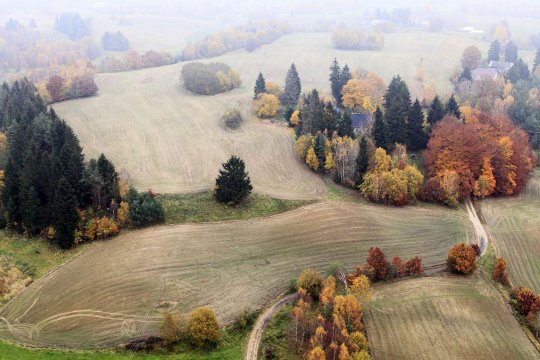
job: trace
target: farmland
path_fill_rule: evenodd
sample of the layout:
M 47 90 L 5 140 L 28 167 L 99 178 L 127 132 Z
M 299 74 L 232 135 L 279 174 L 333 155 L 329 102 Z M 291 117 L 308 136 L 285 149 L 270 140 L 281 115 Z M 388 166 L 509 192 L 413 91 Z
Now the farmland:
M 494 241 L 499 254 L 509 260 L 509 274 L 513 284 L 526 286 L 536 291 L 540 291 L 540 219 L 537 214 L 540 209 L 540 174 L 537 170 L 535 175 L 530 181 L 525 191 L 519 196 L 508 199 L 503 198 L 486 200 L 481 202 L 482 213 L 487 223 L 487 227 Z
M 493 287 L 477 277 L 466 278 L 444 277 L 430 277 L 402 281 L 397 283 L 375 286 L 374 299 L 365 316 L 366 329 L 369 336 L 371 351 L 374 359 L 435 359 L 530 359 L 537 358 L 537 353 L 504 303 L 500 295 Z
M 454 242 L 468 239 L 471 230 L 465 213 L 436 207 L 388 208 L 380 206 L 329 201 L 310 205 L 282 214 L 256 220 L 165 226 L 130 232 L 93 248 L 36 282 L 5 307 L 0 316 L 5 319 L 0 328 L 0 336 L 30 345 L 76 348 L 95 348 L 113 345 L 130 337 L 155 333 L 159 316 L 158 305 L 166 303 L 174 310 L 185 312 L 196 306 L 212 305 L 222 322 L 227 323 L 246 308 L 260 307 L 286 289 L 289 280 L 307 266 L 325 270 L 332 262 L 339 261 L 349 268 L 363 262 L 370 246 L 378 245 L 390 256 L 397 254 L 406 258 L 420 254 L 428 270 L 442 267 L 448 247 Z

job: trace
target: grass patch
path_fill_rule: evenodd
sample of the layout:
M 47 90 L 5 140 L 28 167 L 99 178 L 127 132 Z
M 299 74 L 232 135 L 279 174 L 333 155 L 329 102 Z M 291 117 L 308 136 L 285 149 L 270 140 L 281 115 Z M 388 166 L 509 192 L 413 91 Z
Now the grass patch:
M 306 200 L 285 200 L 272 198 L 264 195 L 256 194 L 251 194 L 248 199 L 236 206 L 230 206 L 216 202 L 214 198 L 213 192 L 204 192 L 188 194 L 167 194 L 158 196 L 158 200 L 164 208 L 166 224 L 175 224 L 195 222 L 206 222 L 232 220 L 242 220 L 266 216 L 285 212 L 316 201 Z
M 490 278 L 492 277 L 495 260 L 496 259 L 495 248 L 493 242 L 489 242 L 486 250 L 483 256 L 481 256 L 478 263 L 479 265 L 480 270 L 484 272 Z
M 77 360 L 81 359 L 90 360 L 133 360 L 137 359 L 154 360 L 233 360 L 242 359 L 244 352 L 244 348 L 249 331 L 231 331 L 223 330 L 222 344 L 217 348 L 210 351 L 200 351 L 190 349 L 187 344 L 179 344 L 173 353 L 148 353 L 118 352 L 67 352 L 48 350 L 35 350 L 22 347 L 6 342 L 0 340 L 0 359 L 35 360 Z
M 272 350 L 277 359 L 290 360 L 299 360 L 301 358 L 289 344 L 287 340 L 287 333 L 290 328 L 291 324 L 290 314 L 294 305 L 292 304 L 288 304 L 279 311 L 275 316 L 271 318 L 262 335 L 259 351 L 258 358 L 264 358 L 264 354 L 267 348 Z

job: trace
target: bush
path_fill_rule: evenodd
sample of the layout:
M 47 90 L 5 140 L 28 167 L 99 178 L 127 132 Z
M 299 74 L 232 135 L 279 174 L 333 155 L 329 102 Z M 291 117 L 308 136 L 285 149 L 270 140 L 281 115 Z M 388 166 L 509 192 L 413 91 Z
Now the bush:
M 220 336 L 220 327 L 214 312 L 211 308 L 203 307 L 202 308 L 198 308 L 192 311 L 188 323 L 188 332 L 193 345 L 199 348 L 209 348 L 214 347 L 218 344 Z
M 494 280 L 504 285 L 509 285 L 509 278 L 507 270 L 507 264 L 504 258 L 498 256 L 495 262 L 492 275 L 493 279 Z
M 103 35 L 101 39 L 102 46 L 104 50 L 111 51 L 117 51 L 121 52 L 129 49 L 129 42 L 125 35 L 119 31 L 115 33 L 111 33 L 107 31 Z
M 388 267 L 388 263 L 385 259 L 384 253 L 377 247 L 372 247 L 368 250 L 367 265 L 373 269 L 374 273 L 374 280 L 382 280 L 386 278 Z
M 237 204 L 250 194 L 253 188 L 250 181 L 248 174 L 245 170 L 245 164 L 243 160 L 233 155 L 226 163 L 222 164 L 223 168 L 219 170 L 219 175 L 216 180 L 216 185 L 215 196 L 217 201 L 229 204 Z
M 197 62 L 195 62 L 184 65 L 181 72 L 181 77 L 184 83 L 184 87 L 188 90 L 195 93 L 203 95 L 212 95 L 231 90 L 240 86 L 241 82 L 239 75 L 227 65 L 222 63 L 213 63 L 205 64 Z
M 275 117 L 280 106 L 278 98 L 274 95 L 264 93 L 259 95 L 255 101 L 255 112 L 259 118 L 271 118 Z
M 320 291 L 321 293 L 323 279 L 321 275 L 318 271 L 311 269 L 305 269 L 298 278 L 297 283 L 297 288 L 301 288 L 305 289 L 308 294 L 314 299 L 318 298 Z
M 222 120 L 224 124 L 227 128 L 235 130 L 239 128 L 243 122 L 243 118 L 241 114 L 238 109 L 233 108 L 231 109 L 227 109 L 222 118 Z
M 519 314 L 526 316 L 529 314 L 534 303 L 537 301 L 538 297 L 531 289 L 521 286 L 516 288 L 512 289 L 511 295 L 512 299 L 514 299 L 516 304 L 516 308 Z
M 161 204 L 156 201 L 155 197 L 151 192 L 139 193 L 132 187 L 128 191 L 127 199 L 129 207 L 129 221 L 132 226 L 137 227 L 141 227 L 153 224 L 164 222 L 164 212 Z
M 169 311 L 165 311 L 161 313 L 162 319 L 159 326 L 159 335 L 163 338 L 165 342 L 171 344 L 180 340 L 181 336 L 181 315 L 176 313 L 172 315 Z
M 449 270 L 455 273 L 462 274 L 469 274 L 475 271 L 477 267 L 477 257 L 476 252 L 472 246 L 462 243 L 454 245 L 449 251 L 447 261 L 447 266 Z

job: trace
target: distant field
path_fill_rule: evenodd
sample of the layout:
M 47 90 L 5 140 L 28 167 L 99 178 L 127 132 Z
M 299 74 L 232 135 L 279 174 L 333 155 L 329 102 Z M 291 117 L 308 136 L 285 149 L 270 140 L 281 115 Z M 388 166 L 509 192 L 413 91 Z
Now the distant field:
M 219 166 L 232 154 L 237 154 L 245 160 L 256 191 L 276 198 L 297 199 L 311 199 L 323 197 L 327 191 L 320 178 L 308 170 L 296 157 L 293 150 L 292 130 L 251 118 L 251 101 L 253 82 L 259 71 L 263 72 L 267 80 L 282 83 L 288 68 L 293 61 L 297 64 L 305 92 L 315 86 L 329 93 L 328 68 L 334 56 L 354 69 L 361 67 L 378 73 L 388 81 L 393 75 L 400 74 L 408 81 L 414 94 L 419 92 L 418 82 L 413 79 L 418 63 L 424 63 L 426 83 L 435 82 L 439 90 L 448 91 L 450 86 L 448 78 L 453 69 L 459 67 L 459 59 L 464 48 L 471 43 L 486 49 L 488 44 L 457 36 L 428 33 L 396 33 L 387 36 L 385 50 L 381 52 L 338 51 L 332 48 L 329 33 L 288 35 L 251 53 L 239 51 L 209 60 L 226 62 L 241 73 L 243 87 L 227 93 L 214 96 L 200 96 L 189 93 L 180 85 L 179 76 L 183 64 L 123 73 L 98 75 L 97 80 L 100 91 L 98 96 L 55 104 L 54 108 L 72 126 L 79 137 L 87 155 L 96 156 L 102 152 L 112 159 L 118 167 L 125 167 L 140 189 L 151 188 L 159 192 L 193 192 L 212 188 Z M 219 123 L 220 117 L 228 107 L 238 107 L 250 121 L 236 132 L 223 130 Z
M 374 299 L 364 318 L 371 351 L 374 359 L 409 359 L 413 360 L 432 359 L 481 360 L 496 359 L 539 359 L 538 353 L 524 333 L 497 291 L 477 277 L 430 277 L 403 281 L 375 286 Z
M 498 252 L 509 261 L 509 274 L 514 285 L 521 285 L 529 287 L 539 292 L 540 290 L 540 173 L 537 169 L 534 177 L 530 181 L 525 191 L 517 197 L 509 198 L 489 199 L 481 202 L 482 213 L 487 223 L 487 228 L 493 239 Z
M 90 250 L 35 283 L 8 305 L 0 314 L 0 337 L 31 345 L 88 348 L 111 346 L 129 337 L 154 333 L 159 319 L 157 306 L 164 301 L 170 302 L 175 310 L 186 312 L 196 306 L 212 305 L 222 322 L 228 322 L 245 309 L 259 307 L 286 289 L 290 280 L 306 267 L 315 267 L 324 271 L 333 262 L 340 261 L 350 268 L 364 262 L 369 246 L 380 246 L 389 257 L 398 254 L 404 258 L 420 255 L 429 270 L 443 265 L 447 249 L 455 242 L 466 240 L 470 233 L 470 225 L 465 212 L 437 207 L 390 208 L 381 206 L 340 202 L 325 202 L 311 205 L 279 215 L 255 220 L 200 224 L 163 226 L 125 233 Z

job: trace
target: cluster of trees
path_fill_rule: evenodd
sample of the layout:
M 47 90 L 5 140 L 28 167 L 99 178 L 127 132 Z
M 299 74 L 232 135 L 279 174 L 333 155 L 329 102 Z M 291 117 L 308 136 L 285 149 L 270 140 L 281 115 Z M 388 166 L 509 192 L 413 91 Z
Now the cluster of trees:
M 457 274 L 461 274 L 465 275 L 473 273 L 477 268 L 477 259 L 481 253 L 480 248 L 476 244 L 470 245 L 464 243 L 460 243 L 455 245 L 448 251 L 447 262 L 447 268 L 452 272 Z
M 462 199 L 472 196 L 483 198 L 494 194 L 507 196 L 519 193 L 525 186 L 530 174 L 535 167 L 536 161 L 526 133 L 506 118 L 493 116 L 476 111 L 466 115 L 465 123 L 452 116 L 447 116 L 441 121 L 435 125 L 425 153 L 425 165 L 429 178 L 423 190 L 423 199 L 437 201 L 454 206 Z
M 51 76 L 48 80 L 38 83 L 38 90 L 43 99 L 48 103 L 52 103 L 72 99 L 92 96 L 96 95 L 99 89 L 93 78 L 93 72 L 80 75 L 76 75 L 72 77 L 65 77 L 59 74 Z
M 245 169 L 245 164 L 243 160 L 233 154 L 228 161 L 222 164 L 223 168 L 219 170 L 219 174 L 216 179 L 215 194 L 216 200 L 220 202 L 233 205 L 239 203 L 247 197 L 251 192 L 253 188 L 249 176 Z
M 141 54 L 135 50 L 129 50 L 122 57 L 108 56 L 102 59 L 97 66 L 98 72 L 121 72 L 125 71 L 138 70 L 143 68 L 163 66 L 171 64 L 175 62 L 173 56 L 166 52 L 150 50 L 142 54 Z
M 104 50 L 109 51 L 118 51 L 120 52 L 129 50 L 129 41 L 125 35 L 122 32 L 118 31 L 116 33 L 112 33 L 107 31 L 102 35 L 101 39 L 101 43 Z
M 297 281 L 299 298 L 291 313 L 292 321 L 290 332 L 290 339 L 299 354 L 304 354 L 305 358 L 312 360 L 337 359 L 356 359 L 369 360 L 368 343 L 362 327 L 362 306 L 366 305 L 371 299 L 370 281 L 363 274 L 355 278 L 350 286 L 345 288 L 337 287 L 335 276 L 328 276 L 325 280 L 317 271 L 308 269 L 301 274 Z
M 198 94 L 207 95 L 212 95 L 231 90 L 240 86 L 241 82 L 239 75 L 236 71 L 232 70 L 229 66 L 223 63 L 211 63 L 205 64 L 196 62 L 186 64 L 182 69 L 181 75 L 185 88 L 190 91 Z
M 90 34 L 90 27 L 88 23 L 81 18 L 80 14 L 73 12 L 67 12 L 62 14 L 56 18 L 54 28 L 56 30 L 65 34 L 72 40 L 77 40 Z
M 272 42 L 291 31 L 288 23 L 280 21 L 257 21 L 242 27 L 236 27 L 217 33 L 208 36 L 200 41 L 192 43 L 186 46 L 181 55 L 181 60 L 186 61 L 197 59 L 215 57 L 234 50 L 243 49 L 252 51 L 261 46 Z
M 164 222 L 164 211 L 161 205 L 156 198 L 156 194 L 151 191 L 143 192 L 138 192 L 135 188 L 130 187 L 125 197 L 126 204 L 125 206 L 128 210 L 128 217 L 126 220 L 130 225 L 137 228 Z M 120 212 L 124 203 L 122 202 L 116 218 L 121 219 Z
M 330 79 L 332 95 L 336 102 L 337 106 L 341 107 L 343 103 L 343 98 L 344 94 L 342 92 L 343 87 L 352 79 L 352 76 L 349 68 L 346 63 L 342 70 L 339 63 L 335 57 L 330 68 Z
M 353 76 L 355 77 L 347 81 L 341 90 L 342 101 L 342 105 L 354 112 L 367 113 L 374 113 L 378 107 L 382 106 L 385 92 L 386 86 L 382 78 L 371 72 L 361 72 Z
M 332 36 L 332 41 L 335 48 L 345 50 L 381 50 L 384 45 L 384 35 L 381 33 L 366 33 L 360 30 L 338 29 L 333 31 Z
M 404 277 L 414 277 L 424 275 L 424 270 L 421 259 L 420 257 L 416 256 L 406 261 L 404 261 L 397 255 L 393 257 L 391 262 L 386 260 L 384 252 L 379 247 L 371 247 L 368 251 L 367 259 L 365 264 L 356 268 L 355 272 L 346 275 L 348 283 L 354 284 L 354 280 L 360 276 L 365 276 L 372 282 L 387 280 Z
M 221 120 L 224 126 L 229 129 L 234 130 L 239 129 L 242 124 L 244 121 L 243 117 L 239 110 L 235 108 L 229 108 L 231 109 L 227 109 L 223 115 Z
M 162 319 L 159 325 L 159 335 L 166 345 L 172 345 L 184 339 L 188 341 L 193 347 L 201 349 L 210 349 L 218 345 L 220 338 L 220 326 L 214 311 L 208 307 L 201 307 L 193 310 L 190 314 L 186 324 L 184 323 L 181 314 L 177 313 L 171 313 L 166 311 L 162 312 Z
M 540 316 L 540 294 L 535 293 L 530 289 L 522 286 L 518 286 L 513 288 L 510 295 L 510 303 L 514 308 L 520 316 L 524 317 L 528 326 L 533 330 L 536 330 L 536 334 L 538 334 L 538 324 L 537 317 Z
M 276 116 L 280 108 L 280 103 L 279 99 L 284 95 L 279 85 L 266 81 L 262 73 L 259 73 L 254 86 L 254 106 L 257 116 L 261 118 L 272 118 Z
M 20 270 L 16 263 L 6 256 L 0 257 L 0 305 L 8 301 L 29 285 L 32 281 L 31 277 Z

